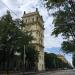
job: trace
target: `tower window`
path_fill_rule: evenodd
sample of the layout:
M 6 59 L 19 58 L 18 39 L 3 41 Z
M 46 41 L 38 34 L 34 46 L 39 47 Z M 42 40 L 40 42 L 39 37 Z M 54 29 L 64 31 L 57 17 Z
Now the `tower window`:
M 33 23 L 34 22 L 34 18 L 32 18 Z
M 38 16 L 37 19 L 38 21 Z
M 26 21 L 27 23 L 27 18 Z

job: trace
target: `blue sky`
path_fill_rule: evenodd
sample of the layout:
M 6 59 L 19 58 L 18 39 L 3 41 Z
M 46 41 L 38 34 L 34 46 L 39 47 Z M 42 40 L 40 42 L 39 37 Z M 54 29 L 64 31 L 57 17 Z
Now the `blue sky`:
M 7 12 L 5 11 L 10 9 L 11 10 L 14 12 L 15 12 L 15 14 L 11 12 L 13 17 L 16 18 L 21 18 L 23 14 L 24 11 L 26 11 L 26 13 L 35 11 L 37 7 L 40 14 L 41 15 L 43 16 L 45 30 L 44 33 L 44 43 L 45 49 L 44 50 L 51 53 L 62 54 L 63 55 L 65 54 L 60 51 L 61 44 L 63 40 L 63 39 L 60 34 L 56 39 L 55 36 L 51 36 L 52 30 L 53 32 L 54 25 L 52 24 L 53 18 L 52 16 L 49 16 L 49 13 L 48 13 L 46 8 L 44 8 L 44 7 L 40 1 L 43 1 L 41 0 L 0 0 L 0 16 L 1 16 Z M 72 62 L 72 58 L 71 60 L 72 56 L 73 55 L 67 54 L 64 56 L 66 57 L 68 61 L 70 61 L 71 64 Z M 50 14 L 53 12 L 55 11 L 53 9 L 51 12 L 50 10 Z M 9 9 L 7 8 L 8 5 Z M 4 2 L 5 4 L 6 5 L 3 4 Z

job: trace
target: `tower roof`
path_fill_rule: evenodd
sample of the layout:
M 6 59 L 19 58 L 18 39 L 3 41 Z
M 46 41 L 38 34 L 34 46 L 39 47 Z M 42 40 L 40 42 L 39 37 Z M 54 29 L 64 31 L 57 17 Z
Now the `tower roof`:
M 39 13 L 38 9 L 36 7 L 36 11 L 34 12 L 32 12 L 26 13 L 25 10 L 22 18 L 24 18 L 37 15 L 38 16 L 40 17 L 43 22 L 44 22 L 42 17 Z

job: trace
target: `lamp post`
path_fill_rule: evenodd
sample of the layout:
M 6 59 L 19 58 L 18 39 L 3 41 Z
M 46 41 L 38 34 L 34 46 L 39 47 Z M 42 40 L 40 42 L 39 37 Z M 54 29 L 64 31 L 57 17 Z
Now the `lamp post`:
M 24 47 L 24 70 L 25 68 L 25 56 L 26 58 L 25 49 L 25 44 Z
M 24 56 L 23 54 L 24 61 L 24 65 L 23 70 L 24 68 L 23 73 L 24 75 L 25 67 L 25 60 L 26 56 L 25 49 L 25 44 L 24 46 Z

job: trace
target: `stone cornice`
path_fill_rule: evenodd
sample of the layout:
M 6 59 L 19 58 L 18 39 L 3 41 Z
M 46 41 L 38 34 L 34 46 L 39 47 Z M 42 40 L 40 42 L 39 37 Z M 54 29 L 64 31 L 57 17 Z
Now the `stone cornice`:
M 39 26 L 44 30 L 45 30 L 44 26 L 38 21 L 33 22 L 25 23 L 26 26 L 30 25 L 28 26 L 34 25 L 38 23 Z
M 24 14 L 22 18 L 30 17 L 31 16 L 36 16 L 34 15 L 38 16 L 36 15 L 40 16 L 39 13 L 40 12 L 33 12 L 25 14 Z

